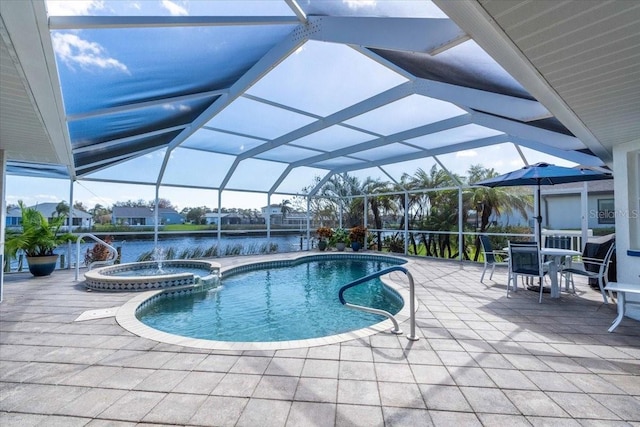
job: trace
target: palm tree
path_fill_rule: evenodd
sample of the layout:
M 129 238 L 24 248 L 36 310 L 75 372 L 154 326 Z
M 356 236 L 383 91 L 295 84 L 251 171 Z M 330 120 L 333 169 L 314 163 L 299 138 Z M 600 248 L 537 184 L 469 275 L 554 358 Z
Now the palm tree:
M 451 231 L 456 229 L 458 214 L 457 190 L 437 190 L 439 188 L 453 186 L 457 184 L 447 172 L 434 164 L 428 173 L 420 168 L 412 176 L 406 175 L 405 179 L 409 188 L 414 190 L 425 189 L 436 189 L 436 190 L 422 193 L 413 193 L 409 199 L 408 209 L 413 213 L 410 224 L 429 230 L 442 231 Z M 425 246 L 427 256 L 445 256 L 445 252 L 449 253 L 450 258 L 458 255 L 452 254 L 450 237 L 448 233 L 441 234 L 437 233 L 430 233 L 420 236 Z M 417 253 L 417 243 L 412 233 L 411 238 L 412 245 Z
M 323 196 L 327 198 L 326 206 L 331 207 L 337 218 L 340 212 L 340 207 L 342 207 L 343 218 L 347 224 L 351 224 L 357 221 L 358 216 L 362 219 L 362 209 L 358 210 L 358 203 L 353 203 L 353 196 L 362 194 L 360 180 L 356 177 L 345 173 L 332 176 L 322 188 L 319 193 Z M 346 204 L 345 200 L 350 200 Z M 362 206 L 360 201 L 360 207 Z
M 70 211 L 69 205 L 64 201 L 60 201 L 56 206 L 55 210 L 55 214 L 57 217 L 64 216 L 68 216 Z
M 382 232 L 380 231 L 383 227 L 382 219 L 382 215 L 393 210 L 394 206 L 391 196 L 385 195 L 376 196 L 375 193 L 384 193 L 390 191 L 390 183 L 369 177 L 362 183 L 361 193 L 369 195 L 368 196 L 367 200 L 373 217 L 375 229 L 378 229 L 377 234 L 378 250 L 381 250 L 381 238 Z M 360 200 L 364 202 L 364 198 Z M 364 225 L 364 218 L 362 223 Z
M 528 212 L 533 206 L 533 198 L 531 194 L 519 187 L 476 187 L 468 190 L 468 194 L 466 198 L 469 202 L 469 209 L 476 209 L 481 206 L 480 228 L 479 232 L 484 233 L 487 229 L 489 225 L 489 220 L 492 214 L 500 215 L 503 213 L 511 214 L 515 211 L 519 212 L 525 219 L 528 219 Z M 469 170 L 469 185 L 481 180 L 494 177 L 500 175 L 493 169 L 489 169 L 485 168 L 480 165 L 472 165 Z M 478 239 L 476 239 L 476 252 L 474 260 L 478 260 L 480 244 Z
M 292 212 L 291 200 L 287 199 L 281 202 L 281 208 L 282 218 L 283 224 L 286 217 L 287 215 Z

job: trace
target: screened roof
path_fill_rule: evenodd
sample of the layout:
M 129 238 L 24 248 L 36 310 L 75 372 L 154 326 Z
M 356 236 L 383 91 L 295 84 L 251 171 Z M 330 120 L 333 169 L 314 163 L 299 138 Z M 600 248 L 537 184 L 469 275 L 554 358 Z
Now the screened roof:
M 107 0 L 99 2 L 47 2 L 46 29 L 51 51 L 44 42 L 43 52 L 55 58 L 54 83 L 60 87 L 62 134 L 70 156 L 57 162 L 33 162 L 9 157 L 8 173 L 69 178 L 292 194 L 300 191 L 314 175 L 323 178 L 342 172 L 398 180 L 402 174 L 437 163 L 450 170 L 471 150 L 480 163 L 498 157 L 519 158 L 523 164 L 535 162 L 541 153 L 573 163 L 599 166 L 605 163 L 483 49 L 477 42 L 432 2 L 389 0 L 365 1 L 162 1 L 128 2 Z

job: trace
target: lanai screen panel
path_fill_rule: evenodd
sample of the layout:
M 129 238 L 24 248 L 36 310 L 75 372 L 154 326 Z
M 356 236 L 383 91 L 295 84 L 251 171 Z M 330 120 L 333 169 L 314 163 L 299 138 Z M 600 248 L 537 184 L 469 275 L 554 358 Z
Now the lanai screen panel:
M 429 0 L 420 1 L 412 0 L 388 0 L 366 1 L 336 1 L 315 0 L 311 1 L 304 1 L 298 2 L 307 15 L 351 16 L 363 15 L 368 16 L 407 17 L 447 18 L 443 12 Z
M 289 144 L 314 149 L 326 152 L 342 149 L 371 140 L 378 136 L 367 133 L 344 126 L 340 125 L 331 126 L 297 139 Z
M 84 119 L 70 121 L 68 126 L 73 149 L 93 146 L 101 143 L 156 131 L 189 124 L 205 110 L 217 97 L 206 97 L 202 99 L 167 102 L 143 108 L 132 109 L 118 112 L 102 114 Z
M 382 180 L 392 180 L 396 182 L 401 182 L 403 175 L 408 174 L 406 175 L 413 176 L 420 169 L 427 172 L 435 165 L 439 166 L 431 156 L 426 158 L 413 160 L 393 163 L 384 165 L 380 168 L 385 172 L 385 178 Z
M 529 164 L 534 164 L 539 162 L 543 162 L 553 164 L 559 166 L 570 167 L 574 167 L 578 165 L 578 164 L 569 160 L 530 149 L 526 147 L 520 146 L 520 148 L 528 163 Z
M 95 171 L 86 175 L 87 178 L 112 181 L 151 184 L 155 184 L 167 149 L 160 149 L 137 157 L 133 159 L 124 161 L 105 169 Z
M 392 103 L 385 105 L 346 121 L 347 124 L 383 135 L 392 135 L 407 130 L 464 115 L 466 111 L 450 103 L 418 95 L 411 95 Z
M 302 192 L 305 187 L 309 190 L 315 186 L 314 178 L 316 177 L 323 178 L 328 172 L 327 170 L 308 167 L 297 167 L 292 170 L 285 178 L 276 189 L 275 191 L 280 193 L 295 194 L 303 194 Z
M 87 15 L 101 17 L 149 17 L 150 26 L 138 27 L 123 20 L 98 21 L 97 28 L 83 27 L 51 30 L 77 175 L 127 178 L 125 165 L 142 169 L 148 156 L 160 149 L 180 147 L 171 152 L 162 181 L 173 185 L 254 190 L 245 180 L 247 165 L 265 168 L 257 185 L 261 191 L 268 191 L 289 164 L 297 174 L 308 166 L 325 173 L 391 170 L 413 173 L 413 160 L 424 155 L 424 164 L 434 164 L 428 157 L 454 151 L 468 152 L 485 143 L 496 144 L 507 140 L 513 124 L 546 129 L 571 135 L 555 118 L 539 113 L 545 111 L 522 86 L 471 40 L 455 45 L 464 34 L 430 1 L 407 0 L 343 1 L 310 0 L 298 3 L 309 18 L 309 26 L 299 23 L 286 1 L 242 1 L 199 2 L 66 2 L 64 11 L 50 1 L 52 16 Z M 413 49 L 412 33 L 386 22 L 398 22 L 403 18 L 430 34 L 434 46 L 444 50 L 430 53 Z M 511 133 L 525 143 L 578 150 L 575 138 L 547 142 L 520 127 Z M 495 121 L 509 108 L 511 97 L 526 105 L 502 131 Z M 158 165 L 130 173 L 133 181 L 155 182 L 160 171 Z M 385 36 L 372 22 L 398 30 Z M 236 17 L 224 25 L 213 22 L 221 17 Z M 279 187 L 290 190 L 288 175 Z M 479 90 L 491 96 L 472 98 Z M 455 95 L 444 93 L 443 87 L 454 89 Z M 345 29 L 338 22 L 347 22 L 354 27 Z M 246 25 L 252 19 L 260 20 L 261 24 Z M 539 115 L 528 116 L 529 107 Z M 168 17 L 185 17 L 184 21 L 173 20 Z M 453 31 L 437 32 L 442 27 Z M 248 168 L 254 176 L 258 169 Z
M 51 32 L 67 114 L 72 115 L 87 113 L 103 109 L 165 99 L 171 97 L 200 94 L 204 92 L 227 89 L 270 49 L 292 30 L 293 26 L 262 26 L 240 27 L 227 26 L 223 27 L 175 27 L 141 28 L 89 29 L 69 31 L 58 30 Z
M 226 155 L 179 147 L 172 151 L 164 174 L 162 178 L 162 183 L 176 185 L 193 186 L 205 188 L 218 188 L 221 184 L 227 172 L 233 163 L 235 157 Z
M 238 134 L 260 138 L 267 140 L 274 139 L 316 120 L 309 116 L 244 97 L 239 97 L 206 124 L 208 128 L 233 132 Z
M 420 153 L 422 150 L 404 144 L 396 143 L 386 144 L 372 149 L 364 150 L 352 155 L 352 157 L 382 164 L 386 163 L 386 159 L 392 158 L 398 156 Z
M 269 160 L 290 163 L 301 161 L 308 159 L 321 154 L 319 151 L 286 145 L 282 145 L 267 151 L 258 154 L 254 157 L 258 159 Z
M 203 127 L 197 131 L 180 145 L 184 148 L 189 148 L 220 153 L 222 154 L 237 155 L 241 154 L 264 143 L 267 139 L 259 139 L 231 133 L 227 132 L 218 131 Z
M 240 163 L 225 188 L 231 190 L 244 190 L 267 191 L 272 187 L 276 180 L 284 171 L 287 165 L 283 163 L 253 159 L 246 159 Z
M 460 127 L 409 139 L 406 142 L 412 145 L 426 149 L 446 148 L 450 146 L 452 151 L 456 151 L 455 144 L 472 141 L 476 139 L 485 138 L 501 135 L 501 131 L 473 124 L 461 126 Z
M 407 81 L 405 77 L 383 66 L 346 45 L 314 41 L 308 41 L 271 71 L 249 90 L 248 94 L 252 95 L 321 117 L 325 117 Z
M 463 177 L 468 177 L 469 168 L 473 165 L 480 165 L 485 168 L 489 169 L 493 169 L 500 174 L 514 170 L 524 166 L 523 160 L 512 143 L 500 143 L 498 144 L 457 151 L 436 156 L 442 162 L 449 171 Z
M 534 99 L 526 90 L 482 49 L 472 39 L 436 55 L 420 52 L 397 51 L 378 49 L 371 49 L 377 54 L 415 76 L 415 77 L 498 93 L 514 96 L 526 99 Z
M 244 0 L 240 2 L 235 0 L 197 1 L 186 2 L 164 1 L 123 1 L 119 0 L 113 1 L 60 1 L 48 0 L 46 3 L 49 16 L 74 16 L 79 15 L 102 16 L 184 16 L 188 15 L 195 16 L 256 16 L 260 15 L 269 16 L 293 16 L 292 10 L 282 1 Z

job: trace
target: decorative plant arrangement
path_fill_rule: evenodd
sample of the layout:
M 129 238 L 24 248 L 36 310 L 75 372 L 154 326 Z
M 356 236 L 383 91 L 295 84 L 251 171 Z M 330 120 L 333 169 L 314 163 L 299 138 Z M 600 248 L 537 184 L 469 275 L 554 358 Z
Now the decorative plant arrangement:
M 351 242 L 352 250 L 357 251 L 364 246 L 364 242 L 367 232 L 367 228 L 363 226 L 355 226 L 350 229 L 349 238 Z
M 335 246 L 338 251 L 344 251 L 346 246 L 349 242 L 349 233 L 346 229 L 342 228 L 336 228 L 333 232 L 333 234 L 330 240 L 330 245 Z
M 108 247 L 100 243 L 95 243 L 92 248 L 87 248 L 84 259 L 85 266 L 89 266 L 92 262 L 99 261 L 104 261 L 108 259 L 110 255 L 110 252 Z M 106 236 L 103 241 L 108 244 L 112 244 L 114 239 L 110 236 Z
M 60 244 L 73 240 L 74 236 L 69 233 L 61 233 L 60 228 L 64 223 L 67 216 L 61 215 L 48 220 L 43 214 L 33 207 L 26 207 L 21 200 L 19 206 L 21 210 L 22 222 L 22 232 L 8 237 L 5 246 L 7 255 L 14 258 L 19 250 L 23 250 L 26 255 L 30 272 L 35 276 L 46 276 L 51 274 L 55 268 L 59 256 L 53 252 Z
M 319 239 L 318 247 L 320 251 L 324 251 L 326 248 L 333 235 L 333 230 L 329 227 L 320 226 L 316 231 L 316 233 Z

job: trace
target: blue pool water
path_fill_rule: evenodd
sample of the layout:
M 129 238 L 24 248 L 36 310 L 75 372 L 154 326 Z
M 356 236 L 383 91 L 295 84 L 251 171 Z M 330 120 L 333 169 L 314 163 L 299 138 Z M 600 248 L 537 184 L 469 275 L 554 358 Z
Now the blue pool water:
M 344 307 L 338 300 L 338 291 L 346 283 L 387 267 L 402 263 L 390 261 L 345 259 L 303 262 L 295 266 L 255 270 L 223 278 L 221 288 L 193 295 L 160 299 L 140 310 L 137 315 L 139 320 L 150 327 L 173 334 L 195 338 L 223 341 L 246 341 L 253 342 L 299 340 L 332 335 L 366 327 L 384 320 L 384 317 Z M 403 307 L 403 301 L 397 293 L 383 285 L 380 280 L 375 279 L 345 291 L 345 299 L 350 303 L 383 309 L 395 314 Z
M 161 270 L 157 267 L 152 267 L 131 269 L 106 273 L 110 276 L 130 277 L 131 276 L 154 276 L 175 274 L 184 273 L 190 273 L 201 277 L 210 274 L 210 270 L 200 268 L 172 266 L 163 266 Z

